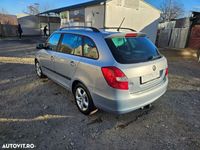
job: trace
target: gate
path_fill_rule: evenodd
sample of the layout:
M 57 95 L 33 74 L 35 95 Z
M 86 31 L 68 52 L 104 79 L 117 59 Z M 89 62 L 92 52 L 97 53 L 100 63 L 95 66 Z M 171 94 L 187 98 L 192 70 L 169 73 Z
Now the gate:
M 200 25 L 196 25 L 192 28 L 191 32 L 188 46 L 189 47 L 193 49 L 199 49 L 200 47 Z

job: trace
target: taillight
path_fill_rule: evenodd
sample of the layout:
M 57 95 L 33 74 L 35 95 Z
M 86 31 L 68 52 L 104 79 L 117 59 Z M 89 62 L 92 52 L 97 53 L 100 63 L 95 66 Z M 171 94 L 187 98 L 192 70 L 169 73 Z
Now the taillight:
M 101 68 L 103 75 L 109 86 L 113 87 L 114 88 L 124 90 L 128 90 L 128 79 L 124 73 L 119 69 L 116 67 L 110 66 L 108 67 L 103 67 Z
M 167 67 L 165 72 L 165 76 L 168 76 L 168 67 Z

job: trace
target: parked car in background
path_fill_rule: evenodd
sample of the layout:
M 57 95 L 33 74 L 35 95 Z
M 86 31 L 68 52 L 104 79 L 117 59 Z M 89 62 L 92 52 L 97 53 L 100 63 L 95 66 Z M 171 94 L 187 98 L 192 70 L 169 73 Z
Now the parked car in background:
M 40 78 L 46 76 L 68 89 L 71 90 L 74 96 L 77 107 L 82 113 L 87 115 L 98 108 L 103 110 L 120 114 L 127 113 L 150 104 L 156 100 L 166 92 L 168 81 L 168 67 L 166 58 L 160 54 L 154 44 L 142 33 L 135 32 L 131 30 L 131 32 L 119 32 L 122 30 L 116 31 L 101 30 L 90 27 L 69 27 L 67 28 L 63 28 L 53 33 L 49 38 L 45 44 L 39 44 L 36 48 L 41 49 L 37 53 L 35 59 L 35 65 L 37 74 Z

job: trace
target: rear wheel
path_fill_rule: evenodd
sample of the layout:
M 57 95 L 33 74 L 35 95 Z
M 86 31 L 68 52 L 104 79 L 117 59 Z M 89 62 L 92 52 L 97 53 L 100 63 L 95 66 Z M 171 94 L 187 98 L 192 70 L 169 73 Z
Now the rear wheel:
M 91 114 L 95 109 L 96 111 L 96 108 L 93 103 L 93 101 L 89 92 L 85 86 L 83 84 L 79 83 L 74 87 L 73 92 L 76 104 L 78 108 L 83 114 L 87 115 Z
M 35 63 L 35 69 L 37 74 L 39 78 L 44 78 L 45 76 L 42 72 L 39 62 L 36 60 Z

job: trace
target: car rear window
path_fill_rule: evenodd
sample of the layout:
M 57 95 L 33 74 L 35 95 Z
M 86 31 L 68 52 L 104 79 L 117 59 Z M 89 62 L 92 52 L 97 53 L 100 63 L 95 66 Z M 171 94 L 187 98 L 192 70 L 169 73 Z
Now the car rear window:
M 117 62 L 124 64 L 129 64 L 134 63 L 145 62 L 151 60 L 156 59 L 161 57 L 156 47 L 155 46 L 148 38 L 144 37 L 115 37 L 111 38 L 106 38 L 106 41 L 113 55 Z

